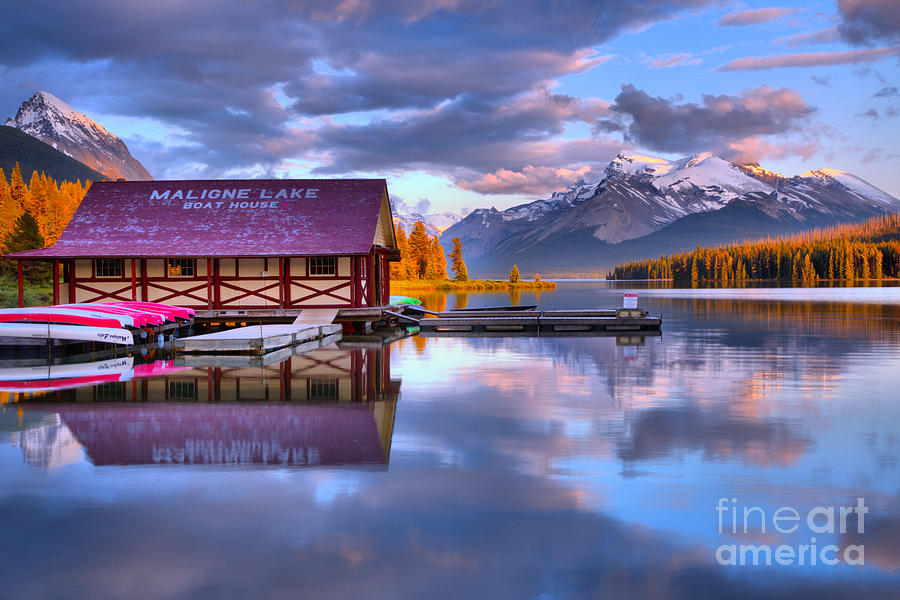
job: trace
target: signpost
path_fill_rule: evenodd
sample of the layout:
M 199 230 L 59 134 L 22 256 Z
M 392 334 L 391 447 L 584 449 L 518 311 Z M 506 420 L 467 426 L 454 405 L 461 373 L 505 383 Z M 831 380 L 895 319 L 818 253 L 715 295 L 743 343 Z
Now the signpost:
M 630 309 L 636 309 L 637 307 L 638 295 L 635 293 L 624 293 L 623 300 L 623 308 Z

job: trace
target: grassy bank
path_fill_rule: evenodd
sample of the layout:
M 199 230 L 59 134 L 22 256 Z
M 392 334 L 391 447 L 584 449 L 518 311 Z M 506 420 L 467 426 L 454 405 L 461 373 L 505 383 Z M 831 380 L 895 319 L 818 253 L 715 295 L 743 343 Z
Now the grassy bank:
M 37 281 L 30 281 L 26 280 L 24 287 L 24 298 L 26 306 L 43 306 L 52 304 L 52 296 L 53 292 L 51 280 L 42 278 Z M 0 308 L 13 308 L 18 306 L 18 295 L 16 278 L 8 275 L 0 275 Z
M 390 284 L 392 293 L 408 291 L 496 291 L 534 289 L 556 289 L 556 283 L 548 281 L 521 281 L 514 283 L 502 280 L 474 280 L 466 281 L 444 280 L 392 280 Z

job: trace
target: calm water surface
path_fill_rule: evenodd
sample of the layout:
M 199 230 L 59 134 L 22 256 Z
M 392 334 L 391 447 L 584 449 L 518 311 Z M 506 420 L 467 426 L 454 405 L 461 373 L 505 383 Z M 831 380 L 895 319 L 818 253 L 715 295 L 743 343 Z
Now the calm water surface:
M 0 538 L 5 598 L 900 598 L 900 297 L 898 287 L 830 290 L 642 290 L 641 305 L 664 315 L 663 335 L 642 340 L 601 337 L 488 338 L 410 337 L 380 348 L 371 341 L 334 344 L 302 356 L 285 353 L 256 362 L 200 357 L 182 361 L 111 361 L 93 372 L 58 372 L 36 386 L 66 388 L 42 394 L 3 393 L 0 422 Z M 572 282 L 548 293 L 424 295 L 429 308 L 537 303 L 543 308 L 611 307 L 619 304 L 622 291 L 597 282 Z M 796 553 L 785 565 L 726 565 L 729 545 L 788 546 Z M 856 507 L 861 497 L 868 513 L 847 513 L 845 532 L 827 530 L 828 508 Z M 773 527 L 772 515 L 781 508 L 801 514 L 796 532 L 782 533 Z M 25 389 L 14 373 L 5 371 L 3 390 Z M 825 528 L 813 532 L 805 517 L 818 506 L 824 510 L 811 523 Z M 741 510 L 751 509 L 745 534 Z

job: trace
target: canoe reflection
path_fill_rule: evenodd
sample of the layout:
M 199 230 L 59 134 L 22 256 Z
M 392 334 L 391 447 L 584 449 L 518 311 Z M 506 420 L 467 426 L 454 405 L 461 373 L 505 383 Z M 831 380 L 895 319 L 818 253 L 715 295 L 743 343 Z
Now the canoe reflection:
M 31 428 L 62 424 L 83 448 L 87 458 L 96 466 L 166 464 L 247 466 L 388 465 L 399 381 L 390 379 L 389 354 L 380 350 L 342 350 L 332 346 L 264 367 L 193 367 L 143 379 L 68 390 L 38 397 L 39 404 L 20 404 L 26 413 L 36 412 L 55 415 L 58 419 L 40 420 Z M 27 456 L 55 455 L 51 449 L 25 448 L 25 440 L 33 445 L 66 437 L 32 434 L 17 436 Z

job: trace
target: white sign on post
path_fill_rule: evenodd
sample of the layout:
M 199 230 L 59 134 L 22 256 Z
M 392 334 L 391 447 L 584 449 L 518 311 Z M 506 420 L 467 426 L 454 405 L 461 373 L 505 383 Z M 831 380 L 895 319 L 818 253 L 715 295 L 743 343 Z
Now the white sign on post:
M 638 295 L 635 293 L 624 293 L 623 300 L 623 308 L 630 309 L 636 309 L 637 307 Z

